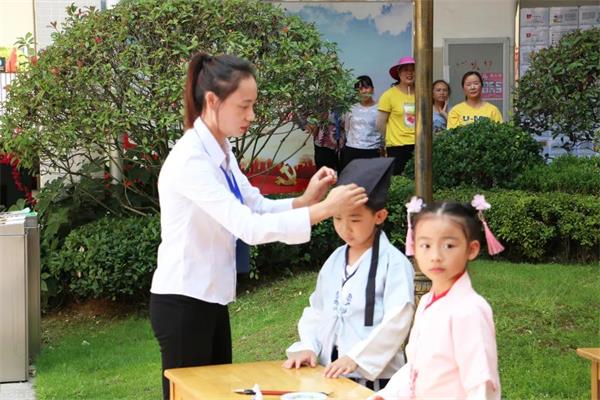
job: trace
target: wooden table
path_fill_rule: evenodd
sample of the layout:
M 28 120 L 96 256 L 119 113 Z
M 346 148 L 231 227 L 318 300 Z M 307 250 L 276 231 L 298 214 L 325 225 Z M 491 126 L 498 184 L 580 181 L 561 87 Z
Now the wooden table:
M 314 368 L 306 367 L 298 369 L 286 369 L 282 367 L 283 361 L 264 361 L 249 363 L 230 364 L 170 369 L 165 371 L 165 377 L 170 380 L 170 400 L 219 400 L 223 399 L 242 400 L 252 400 L 252 395 L 242 395 L 234 393 L 233 389 L 251 389 L 257 382 L 261 389 L 304 391 L 320 391 L 330 393 L 328 398 L 350 400 L 365 400 L 374 392 L 346 378 L 330 379 L 323 377 L 324 368 L 320 366 Z M 280 396 L 264 396 L 265 399 L 278 399 Z
M 591 360 L 591 400 L 598 400 L 600 393 L 600 348 L 581 348 L 576 351 L 578 355 L 584 358 Z

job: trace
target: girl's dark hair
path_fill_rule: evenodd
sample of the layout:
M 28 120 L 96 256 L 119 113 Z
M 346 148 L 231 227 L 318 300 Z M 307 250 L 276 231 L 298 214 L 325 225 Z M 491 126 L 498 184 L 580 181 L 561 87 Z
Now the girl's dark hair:
M 189 63 L 187 77 L 184 94 L 184 124 L 186 129 L 193 127 L 193 124 L 197 117 L 201 115 L 204 105 L 206 92 L 214 92 L 222 102 L 237 89 L 241 80 L 250 77 L 255 78 L 255 72 L 252 64 L 245 60 L 232 55 L 225 55 L 211 56 L 206 53 L 199 52 L 193 55 Z
M 372 80 L 369 76 L 365 75 L 360 75 L 362 76 L 358 76 L 354 86 L 355 89 L 364 88 L 374 88 L 374 86 Z
M 447 82 L 443 79 L 439 79 L 435 81 L 434 81 L 432 85 L 432 91 L 435 86 L 435 85 L 439 83 L 443 83 L 446 85 L 448 92 L 448 96 L 452 95 L 451 94 L 451 88 L 448 82 Z M 435 100 L 432 99 L 432 102 L 435 103 Z
M 482 86 L 483 84 L 483 79 L 480 73 L 476 71 L 468 71 L 463 75 L 461 83 L 461 87 L 464 87 L 464 85 L 466 78 L 472 75 L 476 75 L 479 79 Z
M 478 211 L 468 203 L 464 204 L 455 202 L 434 202 L 423 207 L 421 211 L 417 213 L 411 214 L 411 223 L 414 231 L 418 223 L 422 218 L 432 214 L 438 216 L 447 216 L 453 219 L 460 224 L 468 241 L 477 240 L 482 242 L 482 236 L 483 226 L 478 216 Z

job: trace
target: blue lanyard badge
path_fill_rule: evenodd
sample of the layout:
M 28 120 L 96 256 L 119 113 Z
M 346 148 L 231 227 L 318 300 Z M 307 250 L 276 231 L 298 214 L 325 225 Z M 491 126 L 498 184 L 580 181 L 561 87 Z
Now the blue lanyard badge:
M 250 252 L 249 245 L 238 238 L 236 241 L 236 269 L 238 273 L 248 273 L 250 268 L 249 269 L 250 259 Z M 230 190 L 239 201 L 244 205 L 243 197 L 233 174 L 232 172 L 231 177 L 221 165 L 220 168 L 225 176 Z

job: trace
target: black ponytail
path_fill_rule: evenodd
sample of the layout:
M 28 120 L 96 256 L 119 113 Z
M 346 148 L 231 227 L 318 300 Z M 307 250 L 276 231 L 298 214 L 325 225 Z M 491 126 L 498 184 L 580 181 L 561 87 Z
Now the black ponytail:
M 192 56 L 189 63 L 187 77 L 184 94 L 184 124 L 186 129 L 193 127 L 194 122 L 202 113 L 204 106 L 206 92 L 214 92 L 222 102 L 237 89 L 241 80 L 250 77 L 255 78 L 255 72 L 253 66 L 247 61 L 232 55 L 226 55 L 212 56 L 206 53 L 201 52 Z

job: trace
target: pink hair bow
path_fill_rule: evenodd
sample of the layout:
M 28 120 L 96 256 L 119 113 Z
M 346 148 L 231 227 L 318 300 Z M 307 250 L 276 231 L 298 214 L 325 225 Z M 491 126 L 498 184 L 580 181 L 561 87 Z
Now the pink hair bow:
M 491 208 L 491 206 L 485 199 L 484 195 L 476 194 L 470 204 L 478 211 L 478 216 L 482 223 L 484 228 L 484 232 L 487 244 L 488 252 L 491 256 L 497 254 L 501 252 L 505 249 L 491 231 L 483 215 L 483 211 Z
M 407 211 L 407 220 L 408 226 L 406 238 L 405 243 L 405 254 L 408 256 L 414 256 L 414 245 L 413 232 L 411 220 L 410 215 L 412 213 L 419 213 L 422 209 L 424 205 L 423 199 L 413 196 L 410 201 L 410 202 L 405 204 Z

